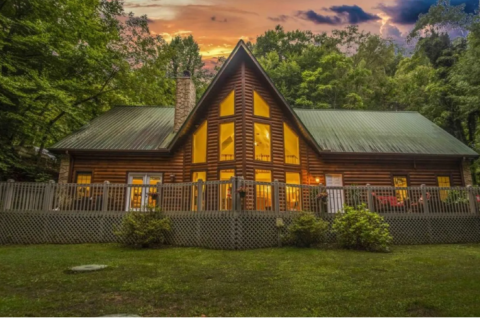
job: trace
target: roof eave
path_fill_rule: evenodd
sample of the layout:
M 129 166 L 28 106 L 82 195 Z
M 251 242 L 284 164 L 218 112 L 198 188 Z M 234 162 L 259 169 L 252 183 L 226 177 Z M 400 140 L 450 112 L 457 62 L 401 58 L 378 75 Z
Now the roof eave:
M 449 159 L 456 158 L 460 159 L 463 158 L 468 158 L 475 159 L 480 157 L 480 154 L 442 154 L 410 153 L 402 153 L 380 152 L 343 152 L 327 151 L 323 151 L 322 154 L 326 156 L 333 155 L 340 156 L 344 155 L 353 156 L 351 155 L 360 156 L 372 156 L 376 155 L 381 156 L 391 156 L 414 157 L 418 157 L 425 158 L 429 157 L 442 158 L 451 158 Z

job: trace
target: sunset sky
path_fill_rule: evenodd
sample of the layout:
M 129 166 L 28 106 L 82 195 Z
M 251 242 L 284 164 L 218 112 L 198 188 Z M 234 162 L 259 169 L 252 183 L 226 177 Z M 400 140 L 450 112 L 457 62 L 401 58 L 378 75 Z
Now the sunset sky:
M 139 15 L 146 14 L 150 20 L 150 28 L 152 33 L 161 35 L 168 41 L 176 34 L 185 35 L 192 34 L 201 47 L 201 53 L 205 60 L 220 56 L 225 56 L 229 54 L 239 39 L 254 41 L 256 37 L 280 24 L 287 30 L 301 29 L 319 32 L 343 28 L 349 24 L 358 24 L 361 29 L 401 42 L 406 33 L 411 29 L 419 14 L 427 12 L 429 7 L 437 0 L 393 0 L 389 1 L 371 0 L 125 0 L 125 9 Z M 472 12 L 478 8 L 478 0 L 451 0 L 453 6 L 465 2 L 467 11 Z

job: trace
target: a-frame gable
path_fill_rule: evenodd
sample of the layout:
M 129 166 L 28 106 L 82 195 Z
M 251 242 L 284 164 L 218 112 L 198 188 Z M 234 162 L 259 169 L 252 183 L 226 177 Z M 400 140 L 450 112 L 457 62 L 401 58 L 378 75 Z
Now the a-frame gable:
M 294 111 L 282 95 L 275 86 L 262 67 L 241 39 L 211 83 L 178 132 L 172 140 L 168 148 L 171 150 L 179 140 L 186 136 L 187 133 L 192 131 L 192 126 L 205 107 L 209 107 L 209 103 L 219 91 L 226 80 L 241 67 L 244 62 L 255 74 L 259 80 L 263 83 L 265 88 L 269 90 L 282 109 L 291 120 L 296 127 L 311 146 L 321 152 L 320 148 Z

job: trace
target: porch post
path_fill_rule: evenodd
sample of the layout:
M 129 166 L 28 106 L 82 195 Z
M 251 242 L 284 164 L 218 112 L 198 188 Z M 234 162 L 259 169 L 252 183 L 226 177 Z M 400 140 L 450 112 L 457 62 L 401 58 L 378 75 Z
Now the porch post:
M 275 179 L 273 183 L 273 187 L 274 189 L 273 194 L 274 210 L 276 213 L 280 212 L 280 201 L 279 188 L 279 184 L 278 179 Z
M 108 181 L 104 181 L 103 189 L 102 202 L 102 211 L 107 211 L 108 209 L 108 194 L 109 186 L 110 182 Z
M 162 209 L 163 208 L 162 203 L 163 203 L 162 200 L 163 195 L 162 190 L 162 184 L 163 183 L 159 182 L 157 184 L 157 207 L 158 209 Z
M 429 213 L 429 205 L 427 195 L 426 189 L 426 185 L 424 184 L 422 184 L 421 187 L 422 198 L 424 207 L 424 213 Z
M 55 182 L 54 180 L 50 180 L 47 184 L 45 184 L 44 198 L 43 203 L 43 210 L 46 211 L 50 211 L 50 210 L 52 206 L 53 197 Z
M 318 195 L 322 193 L 326 192 L 325 185 L 324 187 L 323 183 L 319 183 L 318 188 L 318 194 L 316 198 L 317 202 L 317 203 L 319 206 L 320 213 L 325 213 L 328 211 L 323 211 L 324 204 L 323 199 L 324 198 L 319 198 Z M 327 199 L 328 201 L 328 196 Z
M 366 185 L 367 189 L 367 198 L 368 210 L 372 212 L 374 212 L 374 206 L 373 201 L 372 188 L 370 184 L 368 184 Z
M 469 185 L 466 187 L 468 192 L 469 204 L 471 213 L 475 214 L 477 212 L 476 209 L 476 197 L 474 193 L 474 188 L 470 185 Z
M 237 211 L 237 190 L 236 178 L 235 177 L 231 177 L 230 181 L 231 183 L 231 196 L 232 204 L 231 208 L 233 212 Z
M 241 198 L 239 193 L 236 194 L 237 202 L 237 210 L 242 211 L 246 210 L 246 195 L 242 198 Z M 237 191 L 239 187 L 245 187 L 244 178 L 241 176 L 237 178 Z M 243 201 L 243 205 L 242 207 L 242 203 Z
M 201 179 L 199 179 L 197 183 L 197 212 L 198 212 L 202 211 L 203 193 L 203 180 Z

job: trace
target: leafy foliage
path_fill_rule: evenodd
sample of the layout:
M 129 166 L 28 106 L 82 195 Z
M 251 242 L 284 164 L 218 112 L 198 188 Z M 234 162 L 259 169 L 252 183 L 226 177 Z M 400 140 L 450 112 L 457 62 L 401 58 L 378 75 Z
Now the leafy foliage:
M 0 49 L 1 53 L 0 68 L 0 179 L 35 180 L 38 174 L 55 173 L 40 165 L 42 150 L 81 127 L 94 118 L 118 104 L 149 105 L 174 105 L 175 81 L 167 75 L 172 65 L 181 68 L 187 68 L 193 73 L 202 66 L 197 43 L 191 38 L 174 40 L 169 45 L 159 36 L 154 36 L 149 33 L 147 16 L 138 17 L 124 11 L 123 2 L 119 0 L 28 0 L 10 1 L 0 1 Z M 20 149 L 38 147 L 37 155 L 26 159 L 20 155 Z M 185 60 L 192 61 L 188 65 Z
M 157 210 L 152 210 L 145 212 L 131 211 L 125 216 L 119 229 L 115 231 L 116 235 L 123 239 L 124 244 L 128 246 L 146 248 L 161 245 L 165 243 L 165 236 L 171 229 L 171 220 L 163 215 L 163 213 Z
M 369 211 L 364 204 L 354 208 L 349 206 L 345 206 L 344 213 L 338 213 L 335 219 L 332 227 L 333 231 L 336 235 L 337 241 L 342 247 L 349 249 L 359 249 L 371 251 L 388 251 L 393 239 L 388 230 L 389 226 L 379 214 Z
M 284 239 L 285 244 L 294 245 L 300 247 L 309 247 L 316 244 L 320 243 L 324 238 L 328 231 L 329 223 L 321 219 L 317 219 L 312 213 L 308 212 L 302 212 L 296 217 L 295 217 L 292 223 L 287 230 L 288 232 Z

